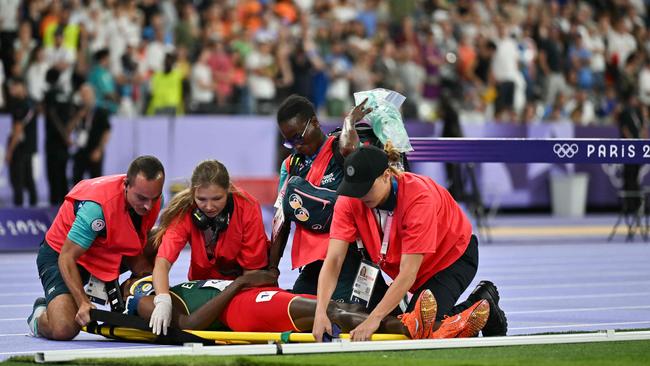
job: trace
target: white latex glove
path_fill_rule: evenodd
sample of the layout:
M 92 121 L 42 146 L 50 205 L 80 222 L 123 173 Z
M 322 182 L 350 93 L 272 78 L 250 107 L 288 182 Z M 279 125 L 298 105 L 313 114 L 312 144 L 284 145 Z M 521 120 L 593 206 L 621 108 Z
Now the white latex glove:
M 172 309 L 172 303 L 170 294 L 159 294 L 155 296 L 154 301 L 155 306 L 151 316 L 149 325 L 152 329 L 152 332 L 157 335 L 161 334 L 166 335 L 167 333 L 167 329 L 171 323 Z

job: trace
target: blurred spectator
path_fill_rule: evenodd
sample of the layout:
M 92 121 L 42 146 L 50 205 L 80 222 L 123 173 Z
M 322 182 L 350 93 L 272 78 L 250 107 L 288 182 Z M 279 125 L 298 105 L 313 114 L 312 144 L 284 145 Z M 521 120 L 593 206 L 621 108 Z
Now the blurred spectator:
M 63 202 L 64 198 L 68 191 L 67 165 L 69 158 L 69 154 L 68 149 L 71 145 L 70 135 L 73 128 L 70 118 L 70 103 L 58 84 L 60 73 L 56 68 L 50 68 L 46 74 L 47 91 L 45 92 L 43 104 L 43 112 L 45 119 L 45 143 L 46 153 L 47 177 L 49 185 L 49 201 L 52 206 Z
M 595 82 L 593 73 L 591 69 L 591 59 L 593 56 L 590 49 L 586 47 L 584 40 L 581 34 L 577 33 L 575 37 L 574 42 L 569 48 L 569 60 L 571 64 L 571 67 L 576 76 L 576 87 L 583 89 L 593 89 Z
M 568 114 L 565 107 L 566 107 L 567 96 L 561 92 L 557 94 L 554 102 L 546 107 L 543 117 L 543 120 L 549 122 L 560 122 L 568 118 Z
M 62 38 L 62 46 L 74 53 L 78 49 L 78 45 L 80 30 L 79 24 L 70 22 L 71 9 L 67 7 L 54 7 L 55 11 L 54 15 L 56 18 L 43 29 L 43 44 L 48 47 L 56 44 L 56 37 L 60 35 Z
M 102 170 L 105 148 L 110 136 L 109 112 L 105 109 L 97 106 L 95 98 L 94 90 L 90 84 L 83 84 L 79 91 L 81 102 L 78 110 L 74 116 L 71 123 L 75 126 L 75 133 L 76 137 L 75 144 L 77 150 L 73 158 L 73 183 L 76 184 L 84 178 L 87 172 L 89 178 L 94 178 L 102 175 Z
M 417 118 L 417 106 L 419 105 L 423 82 L 425 75 L 425 71 L 415 60 L 416 51 L 412 45 L 405 43 L 397 53 L 396 64 L 396 72 L 399 83 L 398 91 L 407 98 L 402 105 L 402 114 L 404 119 L 413 119 Z
M 541 75 L 545 81 L 543 98 L 545 105 L 551 105 L 556 99 L 557 94 L 565 88 L 565 80 L 563 72 L 562 57 L 562 41 L 560 38 L 560 30 L 558 26 L 548 26 L 542 25 L 539 29 L 539 39 L 538 43 L 539 55 L 539 64 Z
M 94 54 L 94 64 L 88 76 L 88 81 L 93 88 L 95 93 L 97 106 L 106 110 L 111 114 L 117 113 L 119 99 L 117 92 L 117 88 L 115 80 L 109 69 L 110 57 L 110 53 L 109 49 L 101 49 Z
M 44 94 L 47 88 L 46 79 L 46 75 L 47 71 L 50 67 L 46 59 L 45 51 L 41 46 L 37 46 L 32 52 L 31 59 L 26 66 L 26 78 L 29 95 L 32 101 L 39 103 L 43 100 Z
M 209 50 L 209 56 L 207 61 L 209 65 L 211 73 L 211 87 L 216 98 L 216 108 L 213 108 L 213 112 L 226 113 L 230 113 L 229 107 L 232 101 L 234 90 L 234 79 L 233 81 L 234 66 L 231 54 L 227 50 L 223 41 L 216 41 L 211 43 Z
M 431 29 L 425 28 L 423 36 L 424 40 L 421 52 L 425 69 L 426 78 L 424 83 L 423 96 L 426 99 L 433 102 L 439 98 L 441 90 L 441 82 L 440 67 L 445 62 L 437 47 Z
M 24 75 L 27 69 L 27 64 L 29 63 L 32 52 L 37 45 L 37 41 L 33 38 L 31 26 L 29 22 L 22 22 L 19 28 L 18 36 L 13 45 L 13 50 L 14 60 L 13 58 L 14 75 Z
M 498 31 L 499 38 L 496 44 L 496 51 L 493 58 L 491 68 L 492 74 L 496 83 L 496 88 L 497 94 L 495 104 L 495 119 L 502 120 L 515 121 L 514 112 L 515 90 L 517 79 L 521 77 L 518 64 L 519 60 L 519 53 L 517 44 L 514 39 L 514 35 L 505 24 L 498 24 Z
M 644 105 L 646 109 L 650 110 L 650 54 L 647 54 L 644 62 L 643 67 L 640 72 L 638 77 L 639 95 L 640 102 Z
M 277 71 L 277 64 L 273 52 L 273 44 L 269 34 L 261 34 L 257 39 L 257 48 L 252 50 L 246 59 L 246 67 L 249 74 L 248 79 L 248 87 L 254 102 L 256 114 L 271 114 L 273 110 L 273 104 L 276 93 L 275 78 Z
M 206 47 L 200 51 L 197 61 L 194 65 L 191 76 L 190 81 L 191 98 L 190 105 L 190 110 L 192 113 L 203 114 L 213 113 L 216 109 L 214 95 L 215 83 L 214 85 L 212 71 L 208 63 L 210 56 L 210 52 Z
M 176 57 L 175 53 L 167 53 L 164 58 L 164 68 L 160 71 L 156 72 L 151 79 L 151 99 L 147 110 L 147 114 L 152 115 L 168 115 L 175 116 L 183 113 L 183 75 L 181 70 L 175 67 Z
M 72 72 L 76 58 L 75 53 L 63 45 L 63 28 L 58 28 L 54 34 L 54 43 L 52 47 L 46 47 L 46 56 L 48 64 L 49 64 L 58 69 L 61 74 L 59 79 L 59 83 L 62 90 L 68 95 L 72 95 Z
M 147 72 L 154 73 L 161 71 L 164 68 L 165 54 L 171 51 L 174 49 L 173 45 L 169 44 L 166 39 L 164 26 L 162 22 L 162 16 L 159 14 L 153 14 L 151 20 L 151 27 L 153 34 L 153 38 L 151 42 L 149 42 L 146 51 L 146 62 Z
M 7 77 L 25 77 L 31 51 L 38 43 L 46 49 L 46 63 L 61 70 L 60 84 L 69 96 L 98 69 L 90 67 L 90 55 L 110 46 L 108 66 L 102 67 L 112 76 L 120 115 L 136 116 L 150 107 L 144 97 L 153 75 L 163 70 L 165 54 L 174 50 L 178 56 L 177 67 L 190 83 L 194 68 L 201 69 L 199 52 L 205 48 L 213 49 L 209 62 L 214 87 L 214 113 L 270 113 L 278 100 L 293 92 L 306 96 L 319 108 L 325 105 L 329 114 L 336 116 L 348 109 L 355 91 L 375 87 L 409 90 L 406 105 L 417 105 L 418 115 L 425 119 L 431 118 L 443 90 L 450 91 L 462 117 L 478 121 L 497 119 L 511 121 L 529 120 L 523 115 L 540 108 L 551 110 L 560 90 L 570 102 L 574 90 L 584 90 L 596 107 L 598 121 L 610 123 L 616 100 L 610 97 L 609 85 L 619 90 L 632 86 L 643 93 L 642 67 L 650 52 L 649 11 L 642 1 L 594 2 L 556 1 L 467 1 L 368 0 L 361 2 L 346 0 L 280 0 L 271 2 L 258 0 L 217 1 L 195 0 L 36 0 L 32 1 L 4 0 L 0 2 L 0 52 Z M 421 89 L 414 88 L 416 78 L 396 67 L 399 56 L 401 65 L 425 71 Z M 42 68 L 30 78 L 29 84 L 43 84 Z M 192 87 L 187 85 L 186 104 L 192 102 Z M 29 87 L 30 94 L 37 99 L 41 89 Z M 97 89 L 98 104 L 104 104 L 101 90 Z M 635 55 L 633 65 L 627 65 L 630 55 Z M 395 53 L 395 49 L 407 51 L 408 55 Z M 541 99 L 544 105 L 533 107 Z
M 616 20 L 613 27 L 609 31 L 607 35 L 608 55 L 610 62 L 622 69 L 624 67 L 629 55 L 637 49 L 637 44 L 635 38 L 631 35 L 625 18 L 621 18 Z
M 334 40 L 331 46 L 331 52 L 326 56 L 325 61 L 328 66 L 328 70 L 330 83 L 327 92 L 327 113 L 331 116 L 343 116 L 349 109 L 348 100 L 351 93 L 351 77 L 352 63 L 345 51 L 345 46 L 342 40 Z M 395 72 L 396 65 L 392 55 L 394 46 L 391 42 L 390 46 L 384 46 L 389 49 L 383 53 L 382 57 L 378 57 L 375 61 L 381 65 L 375 71 L 385 76 L 384 80 L 387 82 L 390 78 L 391 73 Z M 390 87 L 394 88 L 394 80 Z
M 3 64 L 4 70 L 12 70 L 13 61 L 14 40 L 16 39 L 18 32 L 20 18 L 19 13 L 21 2 L 20 0 L 2 0 L 0 3 L 0 60 Z M 30 50 L 26 50 L 26 55 L 29 55 Z
M 585 125 L 594 124 L 596 119 L 595 106 L 588 97 L 586 90 L 580 88 L 575 94 L 573 99 L 572 99 L 566 104 L 566 109 L 570 119 L 577 125 Z
M 175 40 L 177 45 L 186 47 L 191 55 L 195 55 L 198 49 L 199 43 L 200 28 L 199 19 L 196 9 L 192 3 L 188 1 L 182 2 L 180 12 L 181 14 L 180 19 L 175 28 L 174 33 Z
M 24 79 L 16 78 L 10 81 L 10 111 L 12 118 L 12 128 L 7 145 L 7 149 L 5 155 L 5 159 L 8 164 L 10 180 L 13 192 L 13 201 L 14 205 L 19 207 L 23 205 L 25 190 L 28 193 L 30 206 L 35 206 L 37 202 L 37 195 L 33 175 L 32 162 L 33 154 L 36 153 L 36 143 L 38 106 L 32 101 L 29 98 L 26 85 Z

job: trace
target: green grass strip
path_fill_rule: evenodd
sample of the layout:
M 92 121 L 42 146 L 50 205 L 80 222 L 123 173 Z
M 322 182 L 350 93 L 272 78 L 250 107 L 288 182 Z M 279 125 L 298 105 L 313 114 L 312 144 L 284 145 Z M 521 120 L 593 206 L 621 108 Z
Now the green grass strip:
M 650 365 L 650 341 L 626 341 L 624 342 L 605 342 L 574 344 L 537 345 L 476 348 L 408 351 L 345 353 L 304 355 L 223 357 L 215 356 L 181 356 L 147 357 L 124 359 L 103 359 L 81 360 L 63 364 L 68 365 L 132 366 L 176 365 L 193 366 L 289 366 L 293 365 L 322 366 L 328 365 L 345 366 L 356 365 L 381 366 L 460 365 L 466 366 L 475 365 L 487 366 L 498 365 L 517 365 L 566 366 L 587 365 L 591 366 L 620 365 Z M 33 357 L 13 357 L 1 366 L 34 364 Z

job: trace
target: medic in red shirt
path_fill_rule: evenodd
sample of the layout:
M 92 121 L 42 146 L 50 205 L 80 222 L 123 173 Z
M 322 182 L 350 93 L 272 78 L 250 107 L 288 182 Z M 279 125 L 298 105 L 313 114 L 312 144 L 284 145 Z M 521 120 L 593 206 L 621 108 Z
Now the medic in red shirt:
M 155 306 L 150 323 L 155 334 L 165 333 L 171 321 L 171 300 L 169 292 L 169 271 L 188 242 L 191 248 L 191 257 L 188 280 L 224 279 L 229 280 L 234 279 L 248 271 L 265 268 L 268 264 L 269 242 L 264 230 L 260 205 L 254 197 L 231 184 L 226 167 L 216 160 L 208 160 L 201 163 L 195 168 L 191 178 L 191 186 L 174 197 L 161 216 L 161 223 L 154 242 L 158 249 L 153 274 L 153 280 L 156 293 Z
M 318 282 L 318 304 L 313 331 L 315 337 L 320 340 L 324 332 L 331 332 L 331 323 L 326 314 L 326 308 L 336 283 L 341 264 L 351 242 L 356 242 L 368 253 L 361 265 L 355 287 L 358 296 L 363 303 L 365 289 L 373 290 L 372 277 L 367 275 L 381 269 L 394 280 L 384 297 L 366 320 L 351 332 L 353 340 L 367 340 L 378 328 L 382 319 L 393 311 L 408 292 L 414 294 L 407 309 L 412 309 L 420 293 L 429 288 L 435 297 L 438 308 L 437 321 L 428 338 L 475 337 L 482 328 L 484 335 L 505 335 L 507 327 L 505 315 L 498 307 L 498 293 L 492 282 L 483 282 L 465 302 L 456 305 L 457 300 L 470 284 L 476 273 L 478 265 L 478 243 L 469 220 L 447 190 L 426 176 L 402 172 L 389 165 L 389 161 L 397 161 L 400 153 L 388 142 L 385 149 L 388 153 L 372 146 L 361 147 L 346 158 L 344 164 L 344 179 L 337 191 L 340 196 L 336 202 L 327 255 Z

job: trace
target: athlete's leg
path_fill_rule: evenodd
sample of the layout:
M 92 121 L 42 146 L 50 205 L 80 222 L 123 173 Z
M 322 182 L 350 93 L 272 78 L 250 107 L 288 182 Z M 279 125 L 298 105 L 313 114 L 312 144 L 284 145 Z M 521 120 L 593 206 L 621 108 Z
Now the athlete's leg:
M 37 265 L 45 296 L 46 309 L 38 318 L 34 319 L 35 324 L 30 324 L 31 329 L 40 335 L 50 339 L 59 340 L 68 340 L 74 338 L 79 332 L 81 328 L 75 320 L 78 309 L 77 305 L 69 291 L 61 274 L 58 265 L 58 260 L 59 254 L 55 251 L 44 241 L 41 245 L 37 258 Z M 89 275 L 87 271 L 82 267 L 78 266 L 79 271 L 83 283 L 87 282 Z
M 56 340 L 69 340 L 73 338 L 79 333 L 81 328 L 75 319 L 78 308 L 72 296 L 68 293 L 57 296 L 48 303 L 46 310 L 38 319 L 38 333 L 46 338 Z
M 327 310 L 328 316 L 332 322 L 338 325 L 344 332 L 348 332 L 356 327 L 368 318 L 368 314 L 359 309 L 353 310 L 355 307 L 348 304 L 343 304 L 335 302 L 330 302 Z M 289 313 L 296 327 L 302 331 L 310 331 L 313 326 L 314 317 L 316 306 L 316 300 L 311 298 L 297 297 L 291 303 L 289 309 Z M 408 329 L 402 324 L 400 320 L 392 316 L 387 316 L 381 323 L 378 332 L 382 333 L 403 334 L 408 335 Z

